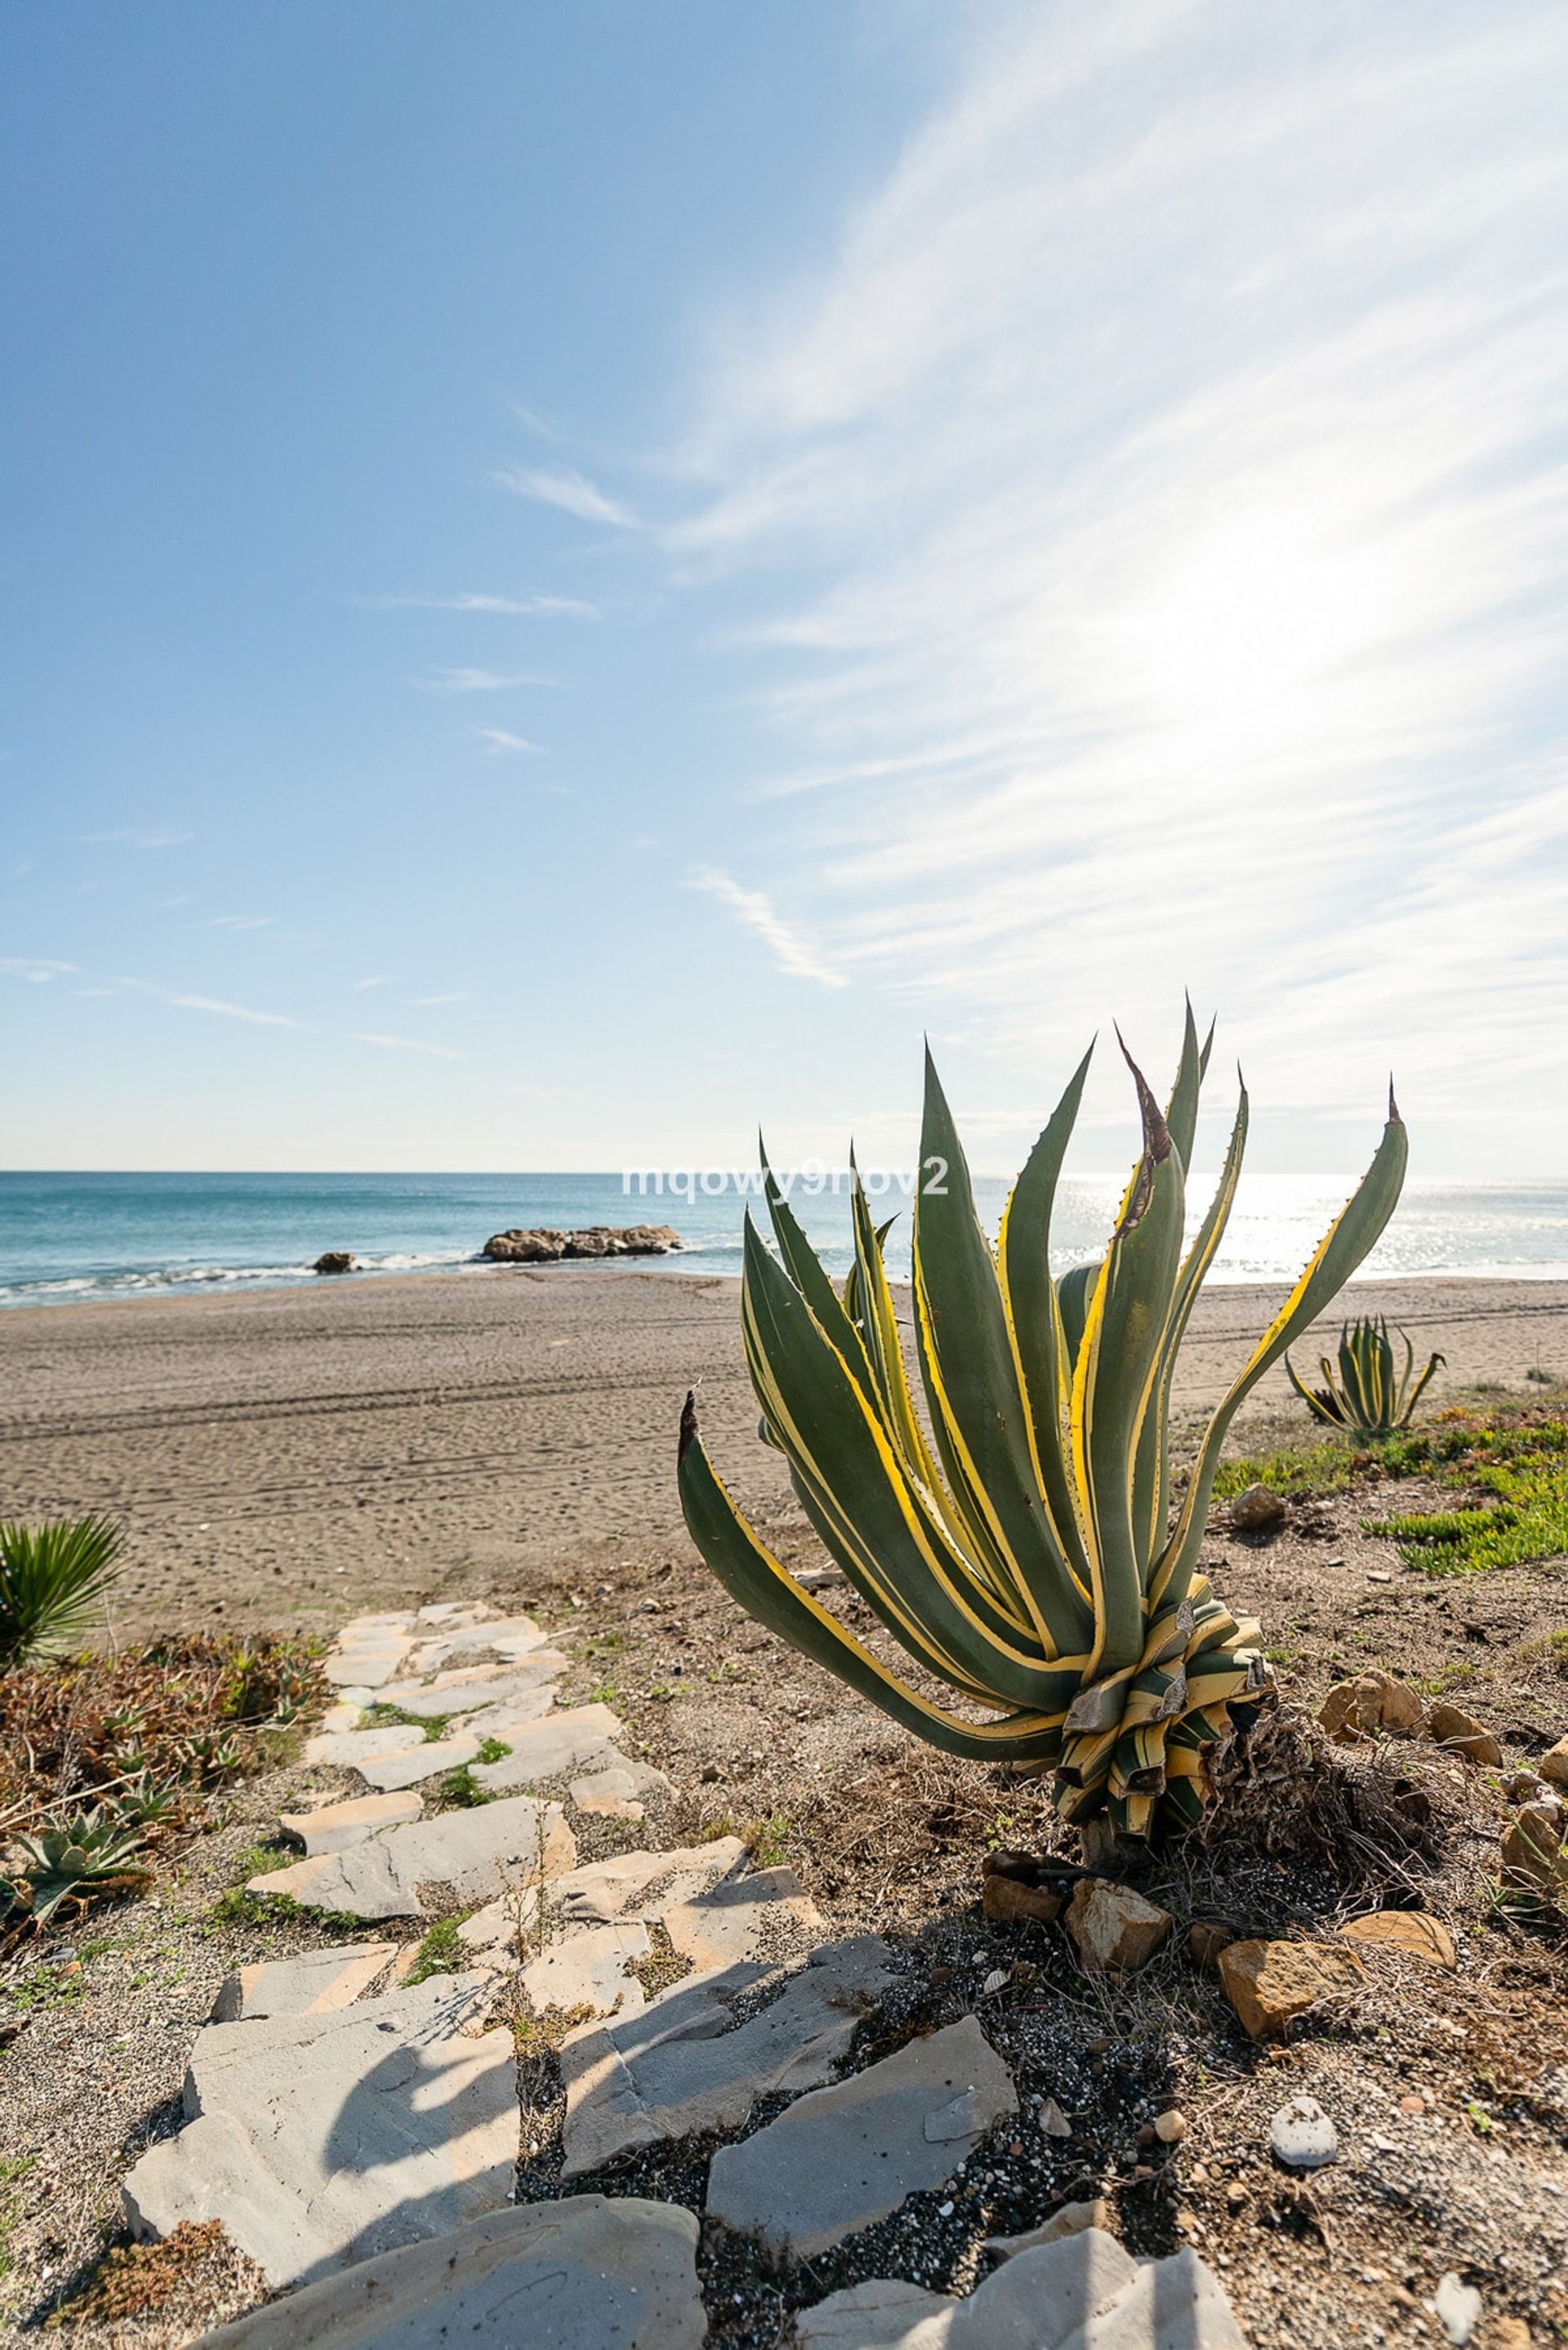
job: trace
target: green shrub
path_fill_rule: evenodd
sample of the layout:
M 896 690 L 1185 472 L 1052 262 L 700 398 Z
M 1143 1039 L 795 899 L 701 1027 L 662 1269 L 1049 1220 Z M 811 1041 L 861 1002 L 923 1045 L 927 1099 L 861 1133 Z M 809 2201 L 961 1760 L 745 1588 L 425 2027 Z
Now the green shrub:
M 113 1579 L 122 1542 L 120 1529 L 104 1517 L 91 1516 L 28 1526 L 15 1523 L 0 1523 L 0 1669 L 66 1651 L 82 1641 L 99 1622 L 102 1602 Z

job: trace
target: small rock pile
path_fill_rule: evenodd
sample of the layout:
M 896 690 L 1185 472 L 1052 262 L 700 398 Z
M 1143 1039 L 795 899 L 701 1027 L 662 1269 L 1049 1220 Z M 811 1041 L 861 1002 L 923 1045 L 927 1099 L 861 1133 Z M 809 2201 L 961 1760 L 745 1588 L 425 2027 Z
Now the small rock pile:
M 562 2180 L 578 2178 L 632 2149 L 729 2133 L 708 2164 L 706 2219 L 781 2261 L 804 2263 L 957 2176 L 1018 2103 L 1011 2075 L 972 2013 L 846 2075 L 857 2031 L 895 1980 L 897 1954 L 874 1935 L 835 1940 L 790 1869 L 749 1870 L 738 1838 L 578 1864 L 571 1815 L 598 1809 L 640 1818 L 642 1795 L 669 1783 L 614 1744 L 621 1726 L 604 1705 L 551 1711 L 564 1660 L 530 1618 L 449 1605 L 362 1618 L 346 1627 L 326 1667 L 341 1697 L 307 1748 L 307 1760 L 353 1768 L 370 1792 L 283 1817 L 304 1857 L 250 1884 L 340 1917 L 418 1920 L 477 1903 L 458 1926 L 462 1971 L 411 1981 L 419 1941 L 370 1940 L 244 1967 L 225 1983 L 188 2062 L 182 2132 L 144 2154 L 123 2186 L 130 2224 L 144 2238 L 216 2218 L 280 2296 L 207 2339 L 214 2350 L 351 2349 L 460 2338 L 486 2350 L 536 2337 L 589 2350 L 696 2350 L 705 2337 L 695 2216 L 680 2206 L 582 2192 L 513 2209 L 521 2122 L 513 2031 L 490 2022 L 500 1991 L 518 1982 L 534 2008 L 585 2015 L 559 2047 L 566 2096 Z M 885 2278 L 830 2295 L 795 2319 L 799 2345 L 924 2350 L 1246 2350 L 1221 2288 L 1192 2251 L 1138 2263 L 1106 2231 L 1104 2205 L 1072 2206 L 1026 2236 L 989 2245 L 1000 2266 L 962 2300 Z M 1113 1970 L 1158 1947 L 1171 1921 L 1127 1889 L 1081 1878 L 1066 1920 L 1086 1963 Z M 656 1929 L 694 1970 L 650 1998 L 634 1970 Z M 421 1789 L 451 1769 L 467 1769 L 494 1800 L 427 1815 Z M 760 2102 L 784 2108 L 743 2137 Z
M 682 1246 L 677 1231 L 668 1226 L 639 1225 L 626 1228 L 593 1227 L 566 1232 L 551 1228 L 514 1228 L 491 1237 L 484 1244 L 481 1254 L 493 1262 L 528 1264 L 571 1259 L 599 1259 L 667 1253 Z

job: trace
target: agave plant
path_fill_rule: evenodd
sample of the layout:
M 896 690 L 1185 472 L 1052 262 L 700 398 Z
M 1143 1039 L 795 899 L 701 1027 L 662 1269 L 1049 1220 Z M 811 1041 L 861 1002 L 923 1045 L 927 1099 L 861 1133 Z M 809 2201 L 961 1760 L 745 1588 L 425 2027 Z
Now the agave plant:
M 142 1842 L 135 1828 L 108 1816 L 96 1807 L 82 1814 L 67 1828 L 18 1839 L 10 1856 L 8 1882 L 0 1885 L 0 1896 L 9 1896 L 9 1907 L 41 1926 L 65 1900 L 75 1898 L 84 1904 L 95 1898 L 140 1885 L 151 1872 L 137 1857 Z
M 1313 1389 L 1303 1384 L 1287 1355 L 1284 1367 L 1293 1388 L 1318 1418 L 1365 1440 L 1385 1436 L 1408 1425 L 1418 1399 L 1445 1357 L 1436 1351 L 1417 1377 L 1413 1346 L 1405 1331 L 1397 1332 L 1406 1352 L 1401 1372 L 1385 1316 L 1363 1317 L 1343 1326 L 1337 1355 L 1338 1378 L 1328 1356 L 1319 1358 L 1324 1388 Z
M 1256 1625 L 1233 1619 L 1197 1568 L 1220 1448 L 1238 1406 L 1376 1243 L 1398 1198 L 1407 1152 L 1396 1106 L 1367 1174 L 1210 1420 L 1174 1512 L 1168 1409 L 1178 1353 L 1235 1195 L 1248 1127 L 1243 1087 L 1217 1192 L 1189 1245 L 1184 1245 L 1185 1185 L 1210 1044 L 1199 1045 L 1189 1010 L 1179 1074 L 1164 1112 L 1130 1059 L 1144 1139 L 1105 1257 L 1054 1281 L 1049 1264 L 1052 1205 L 1090 1062 L 1085 1054 L 1012 1191 L 994 1249 L 977 1219 L 964 1153 L 928 1053 L 921 1163 L 946 1172 L 916 1191 L 913 1243 L 914 1317 L 929 1423 L 918 1412 L 904 1363 L 881 1242 L 857 1175 L 851 1180 L 856 1264 L 841 1295 L 806 1242 L 763 1156 L 776 1256 L 747 1218 L 742 1297 L 743 1344 L 767 1438 L 784 1451 L 801 1505 L 832 1557 L 929 1686 L 904 1678 L 835 1617 L 768 1552 L 724 1489 L 700 1440 L 691 1396 L 681 1422 L 679 1480 L 685 1521 L 701 1555 L 742 1606 L 911 1731 L 952 1754 L 1052 1770 L 1056 1805 L 1067 1819 L 1137 1835 L 1199 1818 L 1207 1796 L 1207 1752 L 1230 1726 L 1229 1707 L 1266 1687 Z M 927 1693 L 932 1680 L 958 1693 L 963 1712 Z
M 35 1527 L 0 1523 L 0 1669 L 71 1648 L 95 1627 L 104 1596 L 113 1577 L 122 1538 L 119 1527 L 99 1516 L 49 1522 Z

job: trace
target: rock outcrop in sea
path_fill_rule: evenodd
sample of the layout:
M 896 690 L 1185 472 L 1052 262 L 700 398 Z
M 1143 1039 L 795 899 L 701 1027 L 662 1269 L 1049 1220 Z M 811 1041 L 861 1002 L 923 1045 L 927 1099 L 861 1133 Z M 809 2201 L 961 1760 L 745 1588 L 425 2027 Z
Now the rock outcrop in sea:
M 660 1254 L 679 1249 L 682 1245 L 677 1232 L 670 1226 L 642 1224 L 626 1228 L 597 1226 L 568 1232 L 550 1228 L 512 1229 L 491 1237 L 484 1244 L 481 1254 L 495 1263 L 536 1263 L 569 1258 L 590 1259 Z

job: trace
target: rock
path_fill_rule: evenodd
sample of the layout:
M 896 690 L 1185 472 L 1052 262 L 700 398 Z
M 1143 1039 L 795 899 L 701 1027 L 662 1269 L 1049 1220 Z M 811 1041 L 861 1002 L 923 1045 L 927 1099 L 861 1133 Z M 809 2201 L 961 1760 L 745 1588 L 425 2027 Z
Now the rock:
M 1325 2000 L 1345 1997 L 1364 1987 L 1364 1968 L 1357 1955 L 1343 1946 L 1255 1939 L 1231 1943 L 1220 1956 L 1219 1968 L 1223 1989 L 1243 2026 L 1255 2040 L 1278 2037 L 1291 2022 Z
M 1447 2272 L 1439 2280 L 1432 2305 L 1449 2344 L 1459 2350 L 1470 2342 L 1482 2312 L 1482 2299 L 1479 2290 L 1465 2284 L 1455 2272 Z
M 254 1961 L 226 1977 L 216 1996 L 211 2020 L 218 2023 L 329 2012 L 350 2004 L 386 1972 L 396 1952 L 393 1942 L 384 1942 L 308 1950 L 288 1959 Z
M 667 1908 L 694 1898 L 745 1865 L 746 1850 L 740 1838 L 729 1836 L 704 1845 L 660 1853 L 643 1852 L 621 1855 L 585 1866 L 557 1878 L 551 1887 L 551 1899 L 565 1924 L 575 1925 L 604 1923 L 626 1915 L 661 1918 Z
M 345 1635 L 323 1661 L 322 1669 L 327 1679 L 337 1686 L 353 1686 L 377 1690 L 392 1679 L 413 1646 L 412 1638 L 404 1633 L 392 1632 L 379 1635 L 366 1634 L 350 1642 Z
M 1060 2104 L 1054 2097 L 1046 2096 L 1040 2100 L 1038 2110 L 1039 2124 L 1043 2134 L 1051 2139 L 1064 2140 L 1073 2135 L 1073 2125 Z
M 910 2193 L 940 2186 L 973 2148 L 991 2124 L 1018 2108 L 1010 2074 L 971 2015 L 842 2082 L 808 2093 L 748 2140 L 719 2148 L 709 2168 L 708 2220 L 759 2240 L 775 2255 L 808 2261 L 849 2235 L 887 2216 Z
M 1063 1897 L 1057 1892 L 1017 1881 L 1010 1876 L 989 1872 L 982 1878 L 982 1911 L 987 1919 L 993 1922 L 1047 1924 L 1055 1918 L 1063 1907 Z
M 1018 2235 L 986 2240 L 985 2250 L 1002 2260 L 1089 2229 L 1112 2232 L 1111 2209 L 1104 2197 L 1066 2203 L 1040 2226 Z
M 1537 1774 L 1551 1784 L 1560 1788 L 1568 1789 L 1568 1735 L 1555 1743 L 1540 1760 L 1536 1766 Z
M 423 1741 L 423 1730 L 407 1723 L 386 1723 L 365 1729 L 335 1729 L 320 1732 L 306 1740 L 301 1758 L 306 1764 L 359 1768 L 360 1760 L 404 1751 Z
M 1486 2350 L 1532 2350 L 1532 2338 L 1529 2325 L 1523 2320 L 1504 2316 L 1493 2320 L 1487 2337 Z
M 413 1679 L 433 1674 L 462 1661 L 472 1667 L 521 1662 L 522 1659 L 548 1646 L 548 1634 L 529 1617 L 521 1615 L 509 1617 L 497 1617 L 472 1622 L 429 1624 L 408 1658 L 406 1670 Z
M 1498 1767 L 1502 1762 L 1501 1747 L 1496 1737 L 1476 1718 L 1452 1703 L 1437 1702 L 1428 1709 L 1425 1723 L 1426 1734 L 1448 1750 L 1480 1765 Z
M 509 1708 L 553 1683 L 566 1668 L 568 1659 L 555 1648 L 542 1648 L 514 1664 L 506 1666 L 483 1665 L 438 1673 L 429 1682 L 405 1687 L 400 1682 L 390 1697 L 400 1711 L 421 1720 L 465 1715 L 484 1707 Z
M 1540 1798 L 1546 1791 L 1544 1780 L 1532 1771 L 1522 1769 L 1511 1774 L 1502 1786 L 1506 1800 L 1517 1804 L 1528 1804 Z
M 467 2350 L 517 2350 L 522 2312 L 533 2349 L 701 2350 L 707 2329 L 695 2272 L 698 2220 L 680 2204 L 580 2195 L 492 2213 L 438 2239 L 386 2254 L 261 2308 L 203 2338 L 200 2350 L 368 2350 L 461 2342 Z
M 618 1755 L 615 1761 L 607 1760 L 617 1750 L 606 1749 L 607 1761 L 593 1773 L 569 1782 L 568 1794 L 579 1810 L 591 1815 L 619 1816 L 640 1822 L 644 1816 L 644 1798 L 674 1792 L 669 1777 L 652 1766 Z
M 356 1259 L 351 1253 L 345 1251 L 328 1251 L 323 1253 L 314 1263 L 312 1269 L 317 1275 L 342 1275 L 350 1273 L 355 1268 Z
M 1286 1522 L 1288 1508 L 1285 1499 L 1265 1484 L 1254 1482 L 1231 1502 L 1228 1523 L 1233 1531 L 1261 1534 L 1276 1531 Z
M 957 2300 L 901 2281 L 876 2280 L 832 2294 L 813 2308 L 796 2313 L 794 2337 L 798 2350 L 1247 2350 L 1220 2282 L 1189 2249 L 1161 2261 L 1136 2263 L 1111 2235 L 1098 2229 L 1080 2231 L 1021 2252 L 986 2278 L 968 2299 Z
M 566 2014 L 587 2007 L 594 2015 L 630 2014 L 646 2005 L 641 1982 L 627 1970 L 634 1960 L 649 1956 L 652 1946 L 647 1926 L 638 1918 L 585 1929 L 551 1947 L 523 1969 L 520 1980 L 536 2014 L 552 2008 Z
M 198 2033 L 184 2086 L 185 2130 L 144 2154 L 123 2185 L 127 2219 L 137 2236 L 164 2237 L 182 2220 L 221 2219 L 230 2241 L 260 2264 L 273 2286 L 307 2282 L 403 2243 L 441 2235 L 505 2203 L 513 2189 L 519 2129 L 513 2036 L 506 2029 L 469 2036 L 487 1985 L 474 1975 L 441 1979 L 328 2013 L 210 2025 Z
M 284 1894 L 309 1907 L 374 1919 L 421 1915 L 420 1887 L 449 1886 L 456 1900 L 483 1900 L 537 1881 L 541 1858 L 546 1878 L 572 1867 L 576 1847 L 558 1805 L 545 1805 L 525 1795 L 383 1830 L 356 1846 L 310 1858 L 250 1880 L 247 1889 L 263 1894 Z
M 1156 2138 L 1162 2144 L 1172 2145 L 1179 2142 L 1186 2137 L 1188 2126 L 1185 2117 L 1179 2108 L 1170 2108 L 1157 2116 L 1153 2126 Z
M 1335 2126 L 1315 2098 L 1301 2094 L 1273 2114 L 1270 2126 L 1270 2143 L 1276 2158 L 1288 2168 L 1300 2171 L 1313 2170 L 1330 2165 L 1337 2159 L 1338 2143 Z
M 280 1825 L 285 1833 L 303 1845 L 306 1856 L 340 1850 L 367 1839 L 376 1829 L 421 1817 L 421 1799 L 404 1793 L 382 1793 L 330 1804 L 310 1812 L 280 1814 Z
M 1199 1967 L 1210 1970 L 1217 1968 L 1221 1952 L 1238 1939 L 1236 1930 L 1220 1921 L 1195 1919 L 1188 1927 L 1188 1947 L 1189 1954 Z
M 1457 1952 L 1451 1932 L 1441 1921 L 1421 1913 L 1384 1910 L 1352 1920 L 1339 1929 L 1341 1937 L 1361 1945 L 1370 1945 L 1400 1952 L 1432 1966 L 1452 1970 L 1457 1967 Z
M 1081 1964 L 1087 1972 L 1130 1972 L 1143 1966 L 1166 1941 L 1174 1922 L 1169 1913 L 1153 1905 L 1130 1887 L 1105 1878 L 1090 1877 L 1078 1882 L 1067 1908 L 1066 1924 L 1075 1944 Z
M 776 1960 L 783 1942 L 803 1950 L 807 1939 L 820 1936 L 826 1924 L 792 1868 L 780 1866 L 726 1879 L 691 1901 L 661 1907 L 659 1914 L 675 1950 L 701 1970 L 766 1956 Z
M 1380 1731 L 1412 1732 L 1419 1728 L 1422 1717 L 1421 1699 L 1409 1686 L 1383 1672 L 1368 1672 L 1353 1680 L 1338 1683 L 1328 1693 L 1316 1719 L 1336 1743 L 1354 1743 Z
M 1518 1888 L 1532 1891 L 1557 1903 L 1568 1898 L 1568 1856 L 1563 1850 L 1563 1825 L 1561 1807 L 1554 1801 L 1523 1806 L 1502 1835 L 1501 1848 L 1504 1882 Z
M 865 1936 L 822 1948 L 800 1971 L 782 1978 L 759 1963 L 746 1962 L 675 1984 L 631 2017 L 583 2027 L 566 2040 L 558 2056 L 566 2094 L 564 2177 L 577 2176 L 631 2148 L 743 2125 L 757 2099 L 784 2089 L 812 2088 L 827 2078 L 847 2050 L 859 2020 L 892 1980 L 890 1954 L 880 1939 Z M 737 2024 L 736 2004 L 781 1981 L 777 1996 Z
M 474 1767 L 474 1779 L 488 1788 L 523 1788 L 576 1770 L 591 1759 L 604 1756 L 624 1727 L 609 1706 L 600 1703 L 576 1708 L 527 1726 L 508 1741 L 513 1752 L 501 1760 Z M 618 1763 L 625 1758 L 614 1752 L 613 1762 Z
M 680 1236 L 671 1226 L 640 1224 L 625 1228 L 592 1227 L 566 1232 L 552 1228 L 514 1228 L 491 1237 L 480 1253 L 493 1262 L 530 1263 L 558 1261 L 563 1258 L 600 1258 L 666 1253 L 682 1247 Z
M 481 1741 L 470 1734 L 432 1741 L 421 1740 L 418 1743 L 380 1756 L 357 1761 L 354 1766 L 372 1787 L 389 1792 L 407 1790 L 424 1784 L 447 1772 L 472 1763 L 481 1752 Z

